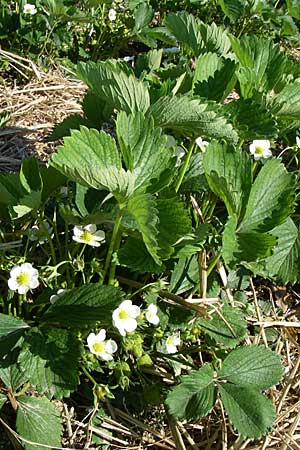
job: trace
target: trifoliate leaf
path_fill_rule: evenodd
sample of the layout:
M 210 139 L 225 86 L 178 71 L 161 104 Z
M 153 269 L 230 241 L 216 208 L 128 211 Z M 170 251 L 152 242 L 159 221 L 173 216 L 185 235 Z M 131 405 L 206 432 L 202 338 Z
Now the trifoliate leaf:
M 122 291 L 116 287 L 90 283 L 68 291 L 53 304 L 49 308 L 43 316 L 41 320 L 45 320 L 48 324 L 61 324 L 64 326 L 79 328 L 91 327 L 95 325 L 97 321 L 109 321 L 113 310 L 122 302 Z
M 57 398 L 68 397 L 70 393 L 76 389 L 78 382 L 78 370 L 80 354 L 80 344 L 76 335 L 68 330 L 60 329 L 52 329 L 41 331 L 34 329 L 29 333 L 27 333 L 19 356 L 18 361 L 30 382 L 41 394 L 45 394 L 50 398 L 54 397 Z
M 78 76 L 83 81 L 94 91 L 96 95 L 118 110 L 128 112 L 146 112 L 150 105 L 150 98 L 148 90 L 145 84 L 136 78 L 131 74 L 126 73 L 123 67 L 115 61 L 106 61 L 95 63 L 91 62 L 78 64 Z
M 198 371 L 191 371 L 188 375 L 181 377 L 181 384 L 172 388 L 167 397 L 166 403 L 170 412 L 174 417 L 182 419 L 197 419 L 208 414 L 213 407 L 215 402 L 216 393 L 214 385 L 214 374 L 212 366 L 209 364 L 205 364 Z
M 218 376 L 226 381 L 240 386 L 252 388 L 258 390 L 266 389 L 278 383 L 282 377 L 283 373 L 283 367 L 280 358 L 278 354 L 263 346 L 252 345 L 233 350 L 224 360 Z
M 60 416 L 54 405 L 46 398 L 20 396 L 18 399 L 18 408 L 16 422 L 16 429 L 21 438 L 25 439 L 23 443 L 26 450 L 43 450 L 46 446 L 61 447 L 62 424 Z M 44 444 L 43 447 L 37 444 Z
M 258 392 L 254 389 L 233 385 L 229 383 L 219 384 L 218 386 L 222 401 L 230 421 L 236 429 L 243 437 L 254 438 L 258 438 L 270 431 L 272 425 L 275 419 L 275 411 L 271 401 L 262 394 Z
M 261 233 L 267 232 L 279 225 L 283 223 L 293 210 L 295 194 L 295 187 L 293 175 L 288 172 L 283 164 L 277 159 L 271 159 L 266 162 L 257 176 L 251 189 L 244 218 L 238 228 L 239 233 L 248 233 L 254 231 Z M 273 182 L 276 178 L 276 183 Z
M 247 324 L 240 310 L 234 308 L 229 306 L 224 306 L 221 310 L 219 315 L 216 313 L 213 314 L 213 318 L 211 320 L 205 319 L 200 319 L 199 323 L 203 332 L 209 335 L 218 344 L 225 348 L 232 348 L 239 344 L 245 337 L 247 333 Z

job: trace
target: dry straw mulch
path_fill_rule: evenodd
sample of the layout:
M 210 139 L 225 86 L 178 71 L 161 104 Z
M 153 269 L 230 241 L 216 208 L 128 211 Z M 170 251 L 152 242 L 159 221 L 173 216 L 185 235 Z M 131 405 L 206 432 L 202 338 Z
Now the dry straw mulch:
M 161 418 L 166 417 L 159 408 L 138 416 L 131 415 L 125 406 L 122 411 L 110 405 L 111 417 L 104 417 L 100 426 L 91 426 L 91 418 L 96 411 L 86 412 L 85 407 L 73 399 L 59 405 L 65 422 L 64 448 L 83 448 L 87 450 L 95 448 L 91 441 L 91 433 L 106 441 L 109 448 L 128 449 L 135 450 L 149 448 L 171 450 L 201 450 L 264 450 L 268 449 L 289 450 L 300 450 L 300 357 L 299 286 L 292 289 L 274 287 L 270 285 L 264 286 L 260 285 L 251 288 L 247 294 L 255 307 L 256 316 L 247 318 L 250 326 L 256 325 L 260 330 L 255 339 L 255 343 L 264 343 L 268 345 L 266 333 L 269 328 L 277 329 L 276 349 L 281 356 L 286 368 L 285 376 L 282 383 L 269 391 L 277 412 L 277 416 L 272 432 L 259 441 L 238 438 L 225 415 L 221 404 L 217 403 L 216 407 L 210 415 L 195 423 L 179 422 Z M 76 79 L 68 78 L 60 71 L 44 74 L 34 66 L 30 68 L 34 76 L 24 85 L 3 85 L 0 95 L 0 111 L 7 111 L 13 114 L 7 127 L 0 131 L 0 171 L 19 170 L 21 159 L 35 153 L 41 161 L 46 161 L 55 148 L 55 144 L 46 142 L 45 138 L 54 125 L 70 115 L 81 112 L 80 102 L 87 88 Z M 261 308 L 260 299 L 267 300 L 272 307 L 267 314 Z M 226 287 L 226 275 L 223 271 L 221 278 Z M 227 295 L 231 295 L 227 288 Z

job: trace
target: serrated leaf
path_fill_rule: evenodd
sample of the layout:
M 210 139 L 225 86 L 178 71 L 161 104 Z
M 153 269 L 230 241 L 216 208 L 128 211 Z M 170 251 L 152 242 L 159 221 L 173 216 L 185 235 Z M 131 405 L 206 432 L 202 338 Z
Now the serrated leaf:
M 213 339 L 218 344 L 225 348 L 232 348 L 239 344 L 245 337 L 247 333 L 247 324 L 243 315 L 240 310 L 234 308 L 229 306 L 225 306 L 220 311 L 221 315 L 219 315 L 215 312 L 211 320 L 205 319 L 200 319 L 199 322 L 201 329 Z
M 98 189 L 105 189 L 111 192 L 118 200 L 122 201 L 131 194 L 134 188 L 134 176 L 130 173 L 122 169 L 121 159 L 114 139 L 103 131 L 99 132 L 94 129 L 89 129 L 81 126 L 80 131 L 76 130 L 72 131 L 71 136 L 64 139 L 64 145 L 58 147 L 58 152 L 52 155 L 50 165 L 74 181 L 78 182 L 86 186 Z
M 197 419 L 208 414 L 213 407 L 215 402 L 215 398 L 216 394 L 214 384 L 214 374 L 212 366 L 209 364 L 204 364 L 198 371 L 191 371 L 188 375 L 181 377 L 181 384 L 171 389 L 166 399 L 166 403 L 170 412 L 174 417 L 182 419 Z
M 177 40 L 178 41 L 187 45 L 193 50 L 196 56 L 198 56 L 201 50 L 201 42 L 202 40 L 200 30 L 201 21 L 192 15 L 185 12 L 181 12 L 174 14 L 169 14 L 165 20 L 165 24 L 168 30 L 171 31 Z
M 271 159 L 266 162 L 257 176 L 251 189 L 244 217 L 238 228 L 239 233 L 247 233 L 255 231 L 262 233 L 267 232 L 284 222 L 293 210 L 295 193 L 294 179 L 292 174 L 288 173 L 284 165 L 277 159 Z M 276 178 L 276 183 L 273 182 Z
M 0 412 L 2 408 L 3 407 L 7 400 L 7 396 L 4 394 L 0 393 Z
M 172 97 L 161 97 L 149 108 L 149 114 L 153 115 L 156 125 L 165 128 L 177 130 L 183 132 L 187 132 L 193 135 L 200 135 L 218 139 L 222 138 L 234 143 L 238 143 L 238 135 L 232 126 L 227 120 L 219 111 L 217 105 L 212 102 L 204 102 L 204 100 L 192 99 L 187 96 L 176 96 Z
M 171 152 L 167 149 L 167 137 L 163 136 L 160 129 L 154 127 L 154 121 L 151 116 L 146 118 L 142 113 L 137 113 L 130 115 L 126 115 L 125 111 L 118 114 L 116 125 L 116 129 L 120 146 L 124 159 L 127 170 L 131 171 L 136 179 L 135 185 L 136 189 L 141 186 L 146 185 L 154 179 L 158 179 L 162 172 L 169 167 L 172 156 Z
M 127 204 L 127 212 L 133 217 L 142 236 L 144 242 L 148 251 L 154 260 L 156 264 L 160 265 L 160 259 L 158 253 L 159 250 L 157 238 L 158 232 L 157 228 L 158 222 L 158 212 L 156 206 L 155 198 L 150 194 L 136 193 L 132 196 L 131 196 Z
M 47 395 L 50 398 L 54 397 L 57 398 L 67 397 L 76 389 L 78 382 L 78 371 L 80 355 L 80 343 L 75 333 L 68 330 L 60 329 L 51 329 L 43 331 L 34 329 L 25 336 L 24 343 L 18 359 L 20 365 L 27 376 L 32 386 L 36 388 L 39 393 Z
M 142 2 L 136 9 L 134 15 L 135 20 L 135 24 L 133 30 L 133 32 L 137 33 L 140 31 L 150 23 L 153 17 L 154 13 L 153 9 L 151 6 L 144 2 Z
M 23 334 L 25 330 L 29 328 L 28 324 L 22 320 L 13 316 L 8 315 L 4 314 L 0 314 L 0 342 L 5 339 L 9 336 L 13 336 L 14 335 L 19 337 Z
M 170 284 L 170 288 L 171 292 L 178 294 L 185 292 L 194 287 L 199 280 L 199 267 L 198 260 L 196 254 L 191 256 L 180 257 L 175 265 L 171 275 Z
M 240 19 L 243 15 L 244 14 L 245 6 L 240 0 L 218 0 L 218 3 L 221 7 L 224 14 L 229 18 L 232 23 L 234 23 Z
M 152 257 L 149 253 L 143 241 L 130 237 L 127 241 L 125 245 L 118 251 L 118 258 L 119 264 L 129 268 L 134 271 L 141 273 L 145 272 L 160 273 L 163 271 L 163 266 L 156 264 Z
M 159 221 L 158 228 L 158 244 L 160 249 L 159 253 L 162 258 L 167 258 L 174 251 L 172 247 L 177 241 L 180 238 L 187 234 L 192 232 L 191 218 L 188 211 L 183 202 L 182 202 L 176 198 L 171 198 L 167 199 L 157 199 L 156 205 L 158 212 Z
M 203 165 L 208 183 L 213 192 L 224 201 L 229 215 L 236 214 L 239 216 L 243 210 L 247 201 L 251 187 L 252 176 L 251 171 L 251 164 L 248 155 L 240 149 L 235 150 L 235 148 L 231 146 L 214 141 L 209 144 L 203 158 Z
M 262 394 L 253 389 L 232 385 L 228 383 L 218 385 L 221 398 L 230 421 L 236 429 L 243 437 L 254 438 L 258 438 L 265 434 L 270 430 L 275 419 L 275 411 L 271 401 Z
M 42 188 L 42 181 L 39 169 L 38 162 L 36 158 L 35 157 L 24 159 L 21 166 L 20 175 L 20 182 L 22 187 L 27 194 L 34 192 L 41 192 Z
M 106 322 L 111 320 L 111 315 L 114 309 L 118 307 L 122 300 L 122 291 L 116 287 L 96 284 L 90 284 L 75 288 L 67 292 L 52 305 L 41 318 L 48 324 L 61 324 L 64 326 L 79 328 L 93 327 L 98 321 L 102 321 Z
M 283 367 L 279 355 L 275 352 L 263 346 L 253 345 L 239 348 L 232 351 L 225 359 L 222 364 L 222 368 L 218 374 L 220 378 L 225 380 L 230 383 L 240 386 L 252 388 L 258 390 L 263 390 L 271 387 L 279 382 L 283 375 Z
M 276 237 L 277 243 L 273 250 L 273 254 L 265 260 L 264 266 L 268 276 L 274 277 L 285 284 L 289 283 L 294 284 L 299 280 L 300 258 L 300 242 L 299 231 L 291 218 L 288 218 L 285 222 L 272 230 L 271 234 Z
M 136 78 L 131 74 L 126 73 L 121 66 L 114 61 L 107 61 L 95 63 L 91 62 L 87 63 L 79 63 L 77 72 L 80 79 L 86 83 L 95 93 L 99 97 L 108 103 L 113 107 L 128 113 L 140 111 L 145 113 L 150 105 L 150 99 L 148 90 L 145 84 Z
M 287 85 L 275 96 L 270 100 L 270 104 L 271 110 L 275 116 L 281 119 L 296 120 L 300 120 L 300 82 L 295 82 L 295 83 Z
M 45 446 L 61 447 L 62 424 L 60 416 L 54 405 L 45 397 L 30 397 L 20 396 L 18 399 L 18 408 L 16 422 L 16 429 L 21 438 L 23 438 L 33 443 L 23 441 L 26 450 L 43 450 Z M 45 444 L 42 448 L 39 444 Z
M 20 350 L 16 348 L 0 359 L 0 379 L 9 390 L 15 393 L 18 389 L 23 384 L 28 380 L 27 374 L 23 372 L 17 362 L 17 358 Z
M 191 158 L 187 169 L 184 176 L 183 181 L 180 187 L 180 192 L 200 192 L 207 191 L 209 188 L 205 175 L 203 165 L 203 153 L 195 153 Z

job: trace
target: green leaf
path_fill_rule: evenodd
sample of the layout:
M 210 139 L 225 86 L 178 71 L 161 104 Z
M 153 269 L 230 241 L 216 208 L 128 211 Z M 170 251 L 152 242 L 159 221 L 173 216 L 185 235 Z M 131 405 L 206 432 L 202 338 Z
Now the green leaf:
M 18 360 L 18 361 L 23 370 L 26 374 L 30 382 L 41 394 L 45 394 L 50 398 L 54 397 L 57 398 L 67 397 L 76 389 L 78 382 L 78 372 L 80 353 L 80 343 L 76 335 L 68 330 L 58 329 L 53 329 L 42 331 L 35 329 L 26 334 Z
M 257 92 L 269 91 L 273 89 L 276 90 L 276 86 L 281 80 L 285 71 L 285 67 L 287 59 L 280 50 L 279 46 L 274 45 L 273 41 L 252 35 L 248 36 L 245 35 L 240 39 L 230 36 L 231 45 L 238 59 L 241 66 L 237 74 L 240 83 L 241 93 L 243 98 L 251 98 Z
M 271 159 L 266 162 L 260 171 L 252 186 L 244 218 L 239 226 L 238 231 L 246 233 L 254 231 L 263 233 L 268 231 L 283 223 L 293 210 L 295 193 L 294 179 L 292 174 L 288 173 L 284 165 L 277 159 Z
M 207 53 L 209 54 L 204 54 L 199 57 L 197 63 L 193 83 L 193 94 L 202 97 L 220 102 L 224 100 L 233 89 L 236 83 L 236 78 L 235 73 L 236 65 L 235 61 L 223 57 L 219 57 L 214 53 Z
M 127 74 L 120 65 L 114 61 L 110 61 L 94 63 L 93 62 L 85 63 L 79 63 L 77 72 L 80 79 L 86 83 L 95 93 L 99 97 L 113 107 L 128 113 L 140 111 L 145 113 L 150 105 L 150 99 L 148 90 L 145 84 L 141 81 L 135 78 L 133 74 Z
M 172 247 L 180 238 L 187 234 L 192 232 L 191 218 L 188 211 L 183 202 L 182 202 L 176 198 L 169 198 L 167 199 L 161 199 L 157 200 L 156 205 L 158 212 L 159 221 L 158 228 L 158 243 L 160 250 L 159 255 L 160 253 L 161 258 L 168 258 L 174 251 Z
M 43 444 L 47 446 L 61 447 L 62 424 L 60 416 L 54 405 L 46 398 L 30 397 L 20 396 L 18 399 L 18 408 L 16 422 L 16 428 L 21 437 L 26 440 L 32 442 L 32 444 L 24 441 L 24 446 L 26 450 L 42 450 L 45 448 L 37 444 Z
M 268 258 L 266 259 L 264 263 L 267 276 L 276 278 L 285 284 L 289 283 L 294 284 L 299 280 L 300 256 L 300 244 L 299 231 L 291 218 L 288 218 L 285 222 L 272 230 L 271 234 L 276 237 L 277 243 L 273 250 L 273 254 Z
M 0 112 L 0 129 L 4 127 L 5 127 L 6 123 L 10 120 L 11 114 L 10 112 L 2 111 L 4 112 Z
M 32 157 L 33 158 L 28 158 L 23 160 L 21 167 L 20 174 L 20 181 L 21 185 L 25 192 L 29 194 L 32 192 L 41 192 L 42 188 L 42 181 L 39 169 L 38 162 L 36 158 Z
M 0 342 L 10 336 L 14 336 L 19 337 L 23 334 L 25 330 L 29 328 L 29 325 L 22 320 L 13 316 L 8 315 L 4 314 L 0 314 Z
M 44 202 L 60 187 L 64 185 L 66 181 L 66 177 L 58 171 L 53 167 L 47 167 L 49 166 L 43 168 L 42 167 L 40 171 L 43 182 L 42 199 L 43 203 Z
M 270 106 L 271 110 L 275 116 L 281 119 L 296 120 L 300 120 L 300 82 L 295 82 L 292 84 L 286 85 L 277 95 L 270 99 Z
M 274 118 L 266 108 L 251 99 L 241 99 L 243 98 L 230 102 L 224 105 L 224 109 L 229 115 L 231 121 L 236 129 L 239 130 L 240 136 L 245 140 L 252 140 L 255 138 L 273 138 L 277 136 L 278 132 L 277 124 Z
M 208 183 L 213 192 L 224 201 L 229 215 L 236 214 L 239 216 L 243 210 L 247 201 L 251 187 L 252 176 L 251 171 L 251 163 L 247 154 L 240 149 L 235 150 L 235 148 L 231 146 L 214 141 L 209 144 L 203 158 L 203 165 Z
M 223 138 L 233 143 L 238 143 L 238 135 L 232 126 L 227 120 L 219 111 L 217 105 L 212 102 L 207 102 L 197 99 L 192 99 L 187 96 L 177 96 L 173 97 L 162 97 L 151 106 L 148 113 L 153 115 L 156 125 L 165 128 L 177 130 L 181 132 L 187 132 L 193 135 L 199 135 L 219 139 Z
M 81 126 L 80 131 L 76 130 L 72 131 L 71 136 L 64 139 L 64 145 L 59 147 L 57 153 L 52 155 L 50 165 L 74 181 L 78 182 L 86 186 L 98 189 L 105 189 L 111 192 L 115 197 L 121 201 L 133 192 L 134 186 L 134 178 L 132 174 L 125 171 L 122 167 L 120 156 L 114 140 L 111 136 L 102 131 L 100 132 L 94 129 L 89 129 Z
M 155 198 L 150 194 L 136 193 L 131 196 L 127 204 L 127 212 L 133 217 L 142 236 L 144 242 L 148 251 L 152 257 L 156 264 L 160 265 L 160 259 L 158 255 L 159 247 L 158 248 L 157 236 L 158 232 L 157 228 L 158 222 L 158 211 L 157 211 Z
M 7 400 L 7 396 L 4 394 L 0 393 L 0 412 L 2 408 L 3 407 Z
M 213 339 L 220 345 L 225 348 L 232 348 L 239 344 L 243 340 L 247 334 L 247 324 L 243 315 L 240 310 L 233 308 L 229 306 L 224 306 L 220 312 L 222 317 L 215 312 L 211 320 L 205 319 L 200 319 L 199 324 L 201 325 L 201 329 Z
M 237 229 L 237 216 L 230 216 L 226 224 L 223 232 L 222 245 L 222 254 L 226 264 L 230 267 L 235 267 L 235 263 L 251 262 L 270 256 L 272 248 L 276 243 L 276 238 L 270 234 L 254 232 L 254 231 L 243 233 Z
M 221 7 L 223 12 L 229 19 L 232 23 L 234 23 L 240 19 L 243 15 L 244 14 L 245 6 L 240 0 L 218 0 L 218 3 Z
M 181 384 L 171 389 L 166 399 L 166 403 L 170 412 L 174 417 L 182 419 L 197 419 L 208 414 L 214 406 L 216 394 L 214 384 L 214 374 L 212 366 L 209 364 L 204 364 L 198 371 L 191 371 L 188 375 L 181 377 Z
M 129 268 L 134 271 L 141 273 L 145 272 L 160 273 L 163 271 L 163 266 L 157 264 L 149 253 L 143 241 L 130 237 L 127 241 L 125 245 L 118 251 L 118 260 L 120 265 L 125 266 Z
M 275 419 L 275 411 L 271 401 L 262 394 L 253 389 L 232 385 L 228 383 L 218 385 L 221 398 L 230 421 L 236 429 L 243 437 L 258 438 L 265 434 L 270 430 Z
M 170 288 L 171 292 L 178 294 L 185 292 L 194 287 L 199 280 L 199 267 L 198 260 L 196 255 L 180 257 L 175 265 L 171 275 L 170 284 Z
M 144 2 L 142 2 L 137 8 L 134 13 L 135 23 L 133 30 L 134 33 L 137 33 L 147 26 L 148 26 L 152 19 L 154 14 L 153 8 L 151 6 Z
M 118 307 L 122 300 L 122 294 L 121 290 L 112 286 L 108 286 L 96 284 L 89 284 L 71 290 L 67 292 L 52 305 L 51 305 L 42 318 L 48 324 L 52 323 L 70 327 L 81 328 L 92 327 L 99 321 L 110 322 L 113 310 Z
M 253 345 L 239 348 L 232 351 L 225 359 L 222 364 L 222 367 L 218 375 L 222 379 L 239 386 L 251 388 L 258 390 L 262 390 L 267 389 L 276 384 L 280 381 L 283 375 L 283 367 L 281 363 L 280 356 L 275 352 L 263 346 Z
M 141 113 L 137 113 L 128 115 L 124 112 L 120 112 L 117 118 L 116 129 L 120 146 L 125 162 L 126 168 L 131 171 L 136 179 L 135 188 L 145 185 L 155 179 L 159 178 L 160 174 L 169 167 L 172 156 L 171 152 L 167 149 L 167 138 L 161 134 L 161 129 L 154 127 L 154 121 L 152 117 L 146 117 Z
M 209 188 L 205 175 L 203 165 L 203 153 L 199 153 L 193 154 L 190 160 L 189 164 L 184 176 L 183 181 L 180 187 L 180 192 L 200 192 L 207 191 Z
M 28 380 L 27 374 L 23 372 L 17 362 L 17 358 L 19 353 L 19 349 L 15 347 L 15 349 L 11 351 L 4 357 L 0 359 L 0 379 L 8 389 L 14 393 Z

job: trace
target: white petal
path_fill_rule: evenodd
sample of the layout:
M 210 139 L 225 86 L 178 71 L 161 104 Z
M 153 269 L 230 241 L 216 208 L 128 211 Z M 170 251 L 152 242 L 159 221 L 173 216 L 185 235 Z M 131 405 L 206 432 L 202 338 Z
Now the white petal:
M 99 247 L 101 244 L 95 240 L 93 239 L 89 241 L 88 242 L 84 241 L 87 245 L 94 247 Z
M 10 276 L 14 278 L 16 278 L 22 271 L 21 266 L 14 266 L 12 270 L 10 272 Z
M 105 329 L 101 329 L 97 335 L 96 336 L 96 340 L 101 342 L 105 340 L 106 336 L 106 331 Z
M 138 306 L 134 305 L 133 304 L 130 308 L 129 313 L 132 318 L 135 318 L 139 316 L 140 314 L 140 308 Z
M 137 327 L 137 321 L 135 319 L 131 318 L 128 319 L 127 319 L 123 322 L 124 324 L 124 328 L 127 332 L 131 332 L 135 330 Z
M 38 287 L 39 286 L 39 282 L 38 279 L 35 278 L 31 280 L 30 283 L 30 289 L 34 289 Z
M 29 291 L 29 287 L 24 285 L 20 286 L 19 286 L 17 290 L 18 290 L 18 293 L 22 295 L 27 293 Z
M 8 281 L 8 285 L 9 289 L 13 290 L 17 290 L 19 286 L 19 283 L 17 282 L 15 278 L 10 278 Z
M 73 231 L 74 236 L 81 236 L 83 232 L 83 227 L 81 226 L 76 226 L 78 225 L 74 226 Z
M 87 338 L 87 343 L 89 347 L 90 351 L 92 351 L 93 347 L 93 345 L 96 341 L 96 337 L 95 333 L 90 333 Z
M 97 355 L 98 356 L 105 361 L 113 360 L 113 358 L 111 354 L 106 352 L 102 352 Z
M 269 149 L 265 150 L 264 149 L 263 156 L 265 159 L 266 159 L 272 156 L 272 151 Z
M 96 231 L 93 235 L 94 239 L 98 240 L 101 241 L 99 240 L 104 240 L 105 238 L 105 232 L 101 230 Z
M 166 345 L 166 352 L 170 354 L 172 354 L 177 352 L 177 349 L 175 345 L 167 344 Z
M 150 303 L 147 309 L 147 312 L 149 312 L 153 314 L 157 314 L 157 306 L 155 304 L 151 303 L 151 305 Z
M 79 237 L 77 236 L 73 236 L 72 239 L 77 242 L 80 243 L 85 243 L 85 241 Z
M 105 348 L 106 352 L 111 354 L 116 352 L 118 348 L 118 347 L 115 341 L 110 339 L 111 340 L 107 340 L 105 344 Z
M 94 224 L 89 224 L 83 227 L 84 229 L 85 230 L 91 233 L 92 234 L 96 232 L 97 228 L 98 227 Z
M 126 333 L 123 322 L 118 321 L 114 321 L 113 323 L 114 325 L 118 330 L 121 335 L 122 336 L 126 336 Z
M 124 310 L 129 311 L 129 309 L 132 305 L 132 301 L 130 300 L 125 300 L 119 305 L 119 309 L 120 309 Z
M 24 263 L 20 266 L 22 271 L 30 273 L 33 270 L 37 270 L 32 268 L 34 267 L 29 263 Z
M 114 321 L 118 321 L 119 317 L 120 308 L 118 308 L 114 310 L 112 316 L 112 320 Z

